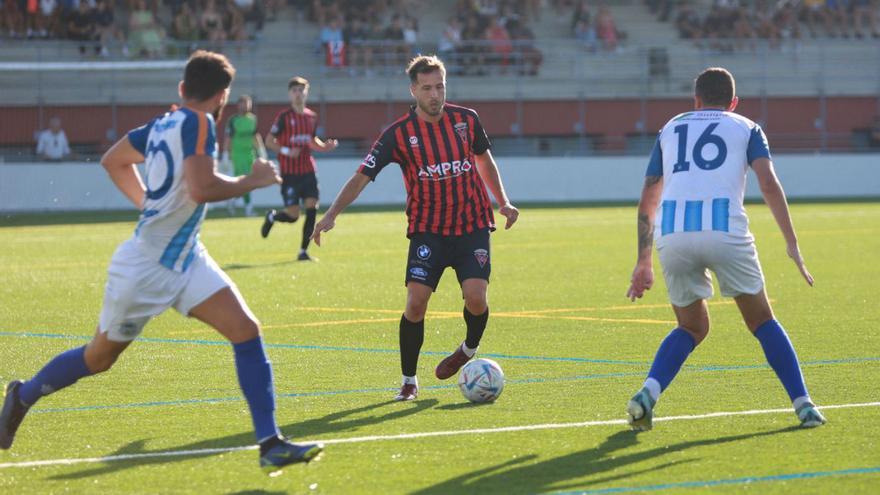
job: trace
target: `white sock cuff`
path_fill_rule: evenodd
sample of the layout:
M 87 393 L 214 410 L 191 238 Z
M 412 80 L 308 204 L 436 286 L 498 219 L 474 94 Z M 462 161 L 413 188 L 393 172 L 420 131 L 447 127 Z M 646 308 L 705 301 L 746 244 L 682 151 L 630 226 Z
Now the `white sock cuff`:
M 805 395 L 807 396 L 802 396 L 795 399 L 792 403 L 793 407 L 796 411 L 800 409 L 801 407 L 807 403 L 812 403 L 811 399 L 810 399 L 809 395 Z
M 649 394 L 654 401 L 657 402 L 662 391 L 660 383 L 656 379 L 648 377 L 644 383 L 644 387 L 648 390 Z
M 409 377 L 411 376 L 402 375 L 402 385 L 411 384 L 418 386 L 418 384 L 417 377 L 415 376 Z
M 472 348 L 467 347 L 466 343 L 462 342 L 461 347 L 462 351 L 469 357 L 473 357 L 476 353 L 479 347 L 475 348 L 471 349 Z

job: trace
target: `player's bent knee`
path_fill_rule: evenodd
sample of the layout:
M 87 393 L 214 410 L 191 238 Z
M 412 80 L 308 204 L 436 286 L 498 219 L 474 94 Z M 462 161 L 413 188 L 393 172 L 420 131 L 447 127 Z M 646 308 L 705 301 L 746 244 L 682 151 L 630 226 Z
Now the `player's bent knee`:
M 708 335 L 709 331 L 709 327 L 704 325 L 690 325 L 684 326 L 684 325 L 680 327 L 691 335 L 694 340 L 694 346 L 699 345 Z
M 90 372 L 94 374 L 102 373 L 110 370 L 117 360 L 119 355 L 115 354 L 94 356 L 96 355 L 89 356 L 88 353 L 85 357 L 86 365 Z

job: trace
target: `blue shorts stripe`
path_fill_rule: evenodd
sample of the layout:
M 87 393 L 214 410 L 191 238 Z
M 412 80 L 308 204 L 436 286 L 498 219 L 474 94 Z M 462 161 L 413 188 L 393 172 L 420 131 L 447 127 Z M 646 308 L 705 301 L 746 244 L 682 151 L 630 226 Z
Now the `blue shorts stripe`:
M 685 204 L 684 229 L 685 232 L 695 232 L 702 231 L 702 213 L 703 201 L 686 201 Z
M 672 200 L 665 200 L 662 204 L 662 212 L 661 235 L 666 235 L 674 232 L 675 218 L 676 202 Z
M 718 198 L 713 199 L 712 208 L 712 230 L 715 231 L 729 232 L 729 199 L 725 198 Z

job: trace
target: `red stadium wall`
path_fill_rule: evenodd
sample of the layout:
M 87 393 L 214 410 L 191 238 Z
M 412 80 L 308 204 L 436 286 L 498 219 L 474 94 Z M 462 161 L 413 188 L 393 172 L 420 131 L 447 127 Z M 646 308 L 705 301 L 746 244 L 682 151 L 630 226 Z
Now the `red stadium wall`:
M 407 103 L 328 103 L 321 108 L 314 101 L 316 110 L 323 112 L 322 122 L 328 136 L 346 139 L 373 140 L 382 128 L 409 109 Z M 637 124 L 642 114 L 642 101 L 635 99 L 587 100 L 583 103 L 586 134 L 609 137 L 611 142 L 628 135 L 637 133 Z M 766 105 L 766 130 L 772 142 L 774 135 L 799 135 L 808 139 L 819 134 L 814 122 L 821 116 L 821 101 L 816 98 L 768 98 Z M 576 136 L 575 126 L 580 119 L 581 101 L 522 101 L 522 134 L 528 136 Z M 47 106 L 42 108 L 42 121 L 45 126 L 50 116 L 59 116 L 70 141 L 75 144 L 107 144 L 106 134 L 113 122 L 113 112 L 110 106 Z M 877 111 L 877 99 L 870 97 L 831 97 L 826 99 L 826 131 L 835 134 L 848 134 L 856 130 L 869 128 Z M 36 107 L 0 107 L 0 146 L 21 146 L 34 144 L 34 132 L 40 128 L 40 109 Z M 517 102 L 461 102 L 477 110 L 490 136 L 514 136 L 511 124 L 517 122 Z M 692 101 L 687 99 L 657 99 L 644 102 L 647 132 L 654 133 L 673 115 L 691 109 Z M 167 110 L 167 107 L 152 105 L 121 105 L 116 107 L 116 129 L 120 134 Z M 263 104 L 257 110 L 261 134 L 267 132 L 275 116 L 284 106 L 280 104 Z M 746 99 L 739 104 L 738 112 L 754 120 L 761 120 L 761 100 Z M 235 110 L 229 107 L 226 114 Z

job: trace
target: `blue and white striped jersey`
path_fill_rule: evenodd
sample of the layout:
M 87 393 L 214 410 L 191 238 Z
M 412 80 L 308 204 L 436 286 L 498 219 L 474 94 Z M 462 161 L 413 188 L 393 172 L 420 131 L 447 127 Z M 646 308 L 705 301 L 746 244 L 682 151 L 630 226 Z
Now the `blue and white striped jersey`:
M 197 203 L 191 199 L 184 176 L 183 161 L 193 155 L 203 155 L 216 156 L 216 141 L 215 124 L 212 115 L 183 107 L 168 113 L 128 133 L 128 138 L 134 148 L 144 155 L 146 167 L 144 177 L 146 188 L 144 207 L 134 234 L 137 246 L 146 254 L 170 270 L 185 272 L 192 260 L 203 248 L 197 237 L 206 212 L 205 205 Z
M 720 231 L 738 237 L 752 239 L 743 203 L 748 168 L 753 161 L 762 157 L 771 158 L 766 137 L 761 127 L 752 121 L 735 113 L 713 109 L 705 109 L 680 114 L 669 121 L 660 132 L 652 152 L 646 176 L 663 176 L 663 192 L 655 222 L 655 237 L 679 232 Z

